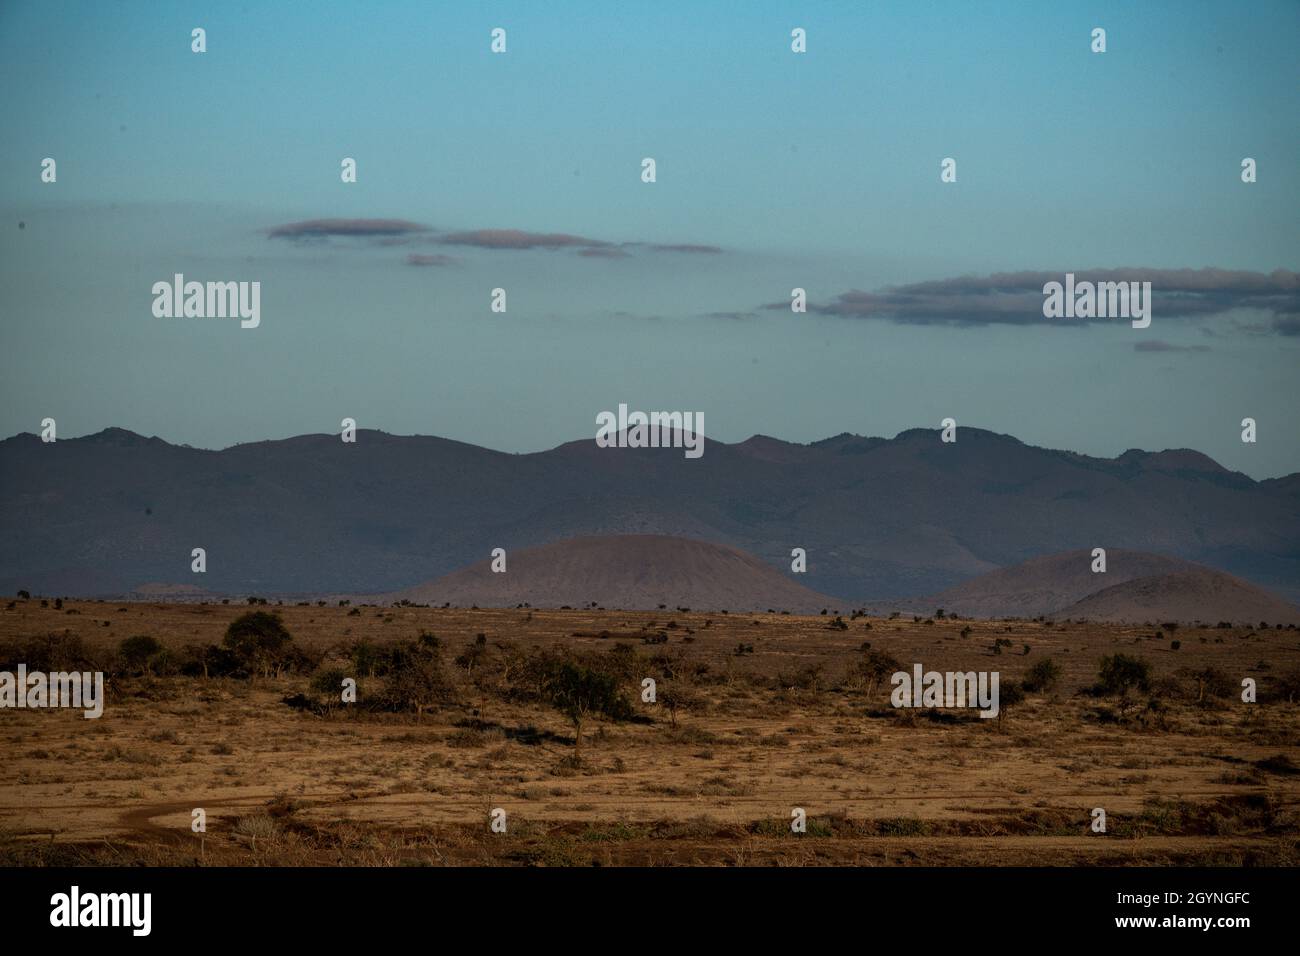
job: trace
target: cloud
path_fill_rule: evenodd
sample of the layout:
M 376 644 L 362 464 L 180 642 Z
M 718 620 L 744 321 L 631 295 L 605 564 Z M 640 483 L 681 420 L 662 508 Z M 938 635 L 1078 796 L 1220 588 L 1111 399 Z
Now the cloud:
M 646 249 L 654 252 L 696 254 L 718 254 L 724 251 L 720 247 L 706 244 L 680 243 L 613 242 L 564 233 L 542 233 L 511 229 L 478 229 L 447 234 L 436 239 L 440 244 L 469 246 L 492 250 L 525 250 L 538 249 L 557 250 L 572 249 L 583 258 L 628 258 L 630 249 Z
M 406 265 L 421 267 L 437 267 L 454 265 L 459 261 L 455 257 L 439 254 L 426 254 L 412 253 L 407 256 Z
M 282 238 L 294 240 L 324 240 L 334 237 L 366 238 L 379 240 L 390 245 L 395 238 L 428 231 L 428 227 L 417 223 L 398 219 L 348 219 L 336 218 L 309 220 L 285 224 L 270 228 L 267 232 L 269 239 Z
M 653 251 L 660 252 L 700 254 L 720 254 L 723 250 L 719 247 L 711 245 L 693 244 L 648 244 L 647 247 Z
M 723 251 L 719 246 L 694 243 L 611 242 L 568 233 L 548 233 L 514 229 L 477 229 L 438 233 L 419 223 L 396 219 L 317 219 L 278 225 L 267 230 L 268 238 L 287 239 L 298 242 L 326 242 L 333 238 L 364 239 L 366 245 L 388 247 L 415 244 L 469 247 L 489 251 L 568 250 L 583 258 L 602 259 L 622 259 L 633 254 L 628 250 L 643 249 L 655 252 L 694 254 L 717 254 Z M 408 258 L 409 263 L 415 265 L 447 264 L 440 262 L 418 262 Z
M 889 287 L 876 292 L 850 290 L 825 303 L 808 303 L 809 312 L 855 318 L 879 318 L 901 323 L 976 326 L 992 324 L 1070 324 L 1115 321 L 1111 319 L 1046 318 L 1043 314 L 1043 286 L 1048 282 L 1063 282 L 1065 272 L 1025 271 L 934 280 Z M 1238 309 L 1250 309 L 1272 314 L 1271 332 L 1287 335 L 1300 334 L 1300 274 L 1285 269 L 1267 273 L 1212 268 L 1192 269 L 1117 268 L 1074 272 L 1076 285 L 1080 282 L 1151 282 L 1153 319 L 1192 318 L 1219 315 Z M 769 309 L 790 309 L 789 301 L 765 305 Z
M 1202 345 L 1181 346 L 1157 339 L 1145 339 L 1134 344 L 1134 351 L 1156 353 L 1185 352 L 1205 352 L 1210 351 L 1210 347 Z
M 563 233 L 538 233 L 509 229 L 481 229 L 448 234 L 438 239 L 442 244 L 470 246 L 487 249 L 523 250 L 540 248 L 549 249 L 574 248 L 583 249 L 601 249 L 613 247 L 611 243 Z
M 694 255 L 714 255 L 724 251 L 720 247 L 691 242 L 610 242 L 567 233 L 531 233 L 521 229 L 472 229 L 465 232 L 443 235 L 434 241 L 447 246 L 470 246 L 492 250 L 528 250 L 532 248 L 546 248 L 550 250 L 574 250 L 585 259 L 627 259 L 632 248 L 644 248 L 653 252 L 683 252 Z

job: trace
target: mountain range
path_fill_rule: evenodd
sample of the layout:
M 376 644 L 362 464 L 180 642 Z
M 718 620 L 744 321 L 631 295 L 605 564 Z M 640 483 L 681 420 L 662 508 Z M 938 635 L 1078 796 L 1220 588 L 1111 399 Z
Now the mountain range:
M 1225 571 L 1294 602 L 1300 599 L 1300 473 L 1258 482 L 1192 450 L 1128 451 L 1112 460 L 1027 445 L 1009 436 L 965 426 L 954 443 L 942 443 L 937 429 L 909 429 L 890 439 L 845 434 L 804 445 L 758 435 L 734 445 L 710 440 L 701 459 L 685 459 L 680 449 L 598 448 L 590 438 L 533 454 L 508 454 L 441 438 L 360 431 L 354 444 L 323 433 L 204 451 L 116 428 L 47 444 L 26 432 L 0 442 L 0 590 L 86 596 L 130 594 L 146 582 L 196 586 L 224 594 L 386 593 L 408 589 L 487 559 L 495 547 L 513 552 L 576 537 L 645 534 L 684 537 L 750 553 L 789 579 L 792 548 L 807 553 L 806 589 L 854 604 L 935 594 L 975 577 L 1048 554 L 1102 548 L 1156 553 Z M 194 547 L 206 550 L 207 573 L 190 572 Z

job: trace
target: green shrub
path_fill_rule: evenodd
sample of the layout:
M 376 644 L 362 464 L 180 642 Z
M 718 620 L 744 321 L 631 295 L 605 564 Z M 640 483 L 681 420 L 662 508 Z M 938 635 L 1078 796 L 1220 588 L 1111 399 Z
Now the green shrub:
M 290 648 L 292 637 L 277 614 L 263 611 L 245 613 L 230 624 L 222 644 L 233 653 L 244 667 L 251 673 L 259 672 L 266 676 L 274 675 L 278 677 L 289 666 L 291 659 Z
M 425 709 L 434 709 L 454 701 L 454 690 L 444 674 L 441 656 L 441 644 L 435 635 L 424 633 L 416 641 L 398 645 L 390 651 L 387 675 L 383 689 L 375 703 L 383 709 L 398 711 L 414 711 L 421 720 Z
M 632 715 L 631 705 L 621 691 L 616 677 L 612 674 L 570 661 L 564 661 L 554 668 L 546 683 L 545 695 L 550 705 L 567 717 L 575 730 L 575 762 L 581 760 L 581 747 L 584 725 L 592 715 L 602 715 L 617 720 L 626 719 Z
M 1102 694 L 1117 695 L 1124 694 L 1134 688 L 1144 692 L 1150 689 L 1150 663 L 1144 660 L 1118 653 L 1110 656 L 1103 656 L 1100 663 L 1097 688 Z

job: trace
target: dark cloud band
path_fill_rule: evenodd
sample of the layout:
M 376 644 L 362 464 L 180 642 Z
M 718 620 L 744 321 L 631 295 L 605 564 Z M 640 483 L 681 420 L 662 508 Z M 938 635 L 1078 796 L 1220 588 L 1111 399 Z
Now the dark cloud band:
M 324 239 L 333 237 L 389 238 L 404 236 L 428 231 L 428 227 L 409 221 L 397 219 L 349 219 L 335 218 L 309 220 L 285 224 L 273 227 L 267 231 L 268 238 L 305 239 Z
M 967 325 L 1010 324 L 1058 324 L 1110 320 L 1102 318 L 1065 319 L 1043 316 L 1044 284 L 1061 281 L 1064 273 L 1027 271 L 934 280 L 889 287 L 876 292 L 850 290 L 825 303 L 808 303 L 809 312 L 855 318 L 878 318 L 902 323 Z M 1194 269 L 1159 269 L 1123 268 L 1075 272 L 1075 282 L 1151 282 L 1154 315 L 1160 318 L 1190 318 L 1217 315 L 1240 309 L 1252 309 L 1272 314 L 1271 332 L 1286 335 L 1300 334 L 1300 274 L 1285 269 L 1267 273 L 1212 268 Z M 769 309 L 789 309 L 789 302 L 768 304 Z

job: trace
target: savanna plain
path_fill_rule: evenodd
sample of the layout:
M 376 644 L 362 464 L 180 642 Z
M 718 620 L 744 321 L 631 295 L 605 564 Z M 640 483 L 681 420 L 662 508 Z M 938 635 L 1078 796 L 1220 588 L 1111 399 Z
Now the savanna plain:
M 0 865 L 73 865 L 722 865 L 1295 865 L 1300 862 L 1300 631 L 1257 623 L 1115 625 L 1063 620 L 963 620 L 945 614 L 878 616 L 829 607 L 824 615 L 709 611 L 359 606 L 343 602 L 138 603 L 0 598 L 0 669 L 104 671 L 104 716 L 88 721 L 79 710 L 0 709 L 5 774 L 0 783 Z M 891 706 L 891 675 L 919 663 L 928 671 L 998 671 L 1002 712 L 986 720 L 970 709 L 904 709 Z M 1242 701 L 1244 678 L 1256 681 L 1257 700 Z M 791 831 L 796 807 L 806 814 L 805 833 Z M 1105 812 L 1105 833 L 1093 829 L 1098 807 Z

